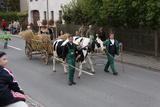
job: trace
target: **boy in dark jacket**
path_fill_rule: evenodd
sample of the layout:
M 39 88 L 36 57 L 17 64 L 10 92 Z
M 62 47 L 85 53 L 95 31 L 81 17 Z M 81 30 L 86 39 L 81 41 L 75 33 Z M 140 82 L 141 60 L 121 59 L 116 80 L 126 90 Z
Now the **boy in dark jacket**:
M 5 107 L 3 106 L 12 107 L 28 107 L 26 103 L 23 101 L 25 101 L 25 97 L 24 93 L 20 87 L 19 86 L 12 73 L 12 71 L 11 71 L 4 66 L 6 65 L 8 61 L 7 60 L 6 53 L 1 51 L 0 52 L 0 107 Z

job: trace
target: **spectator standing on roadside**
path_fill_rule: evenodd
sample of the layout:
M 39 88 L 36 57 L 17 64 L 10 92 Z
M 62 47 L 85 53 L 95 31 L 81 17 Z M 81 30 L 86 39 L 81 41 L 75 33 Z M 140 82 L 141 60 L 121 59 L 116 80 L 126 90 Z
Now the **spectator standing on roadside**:
M 86 30 L 84 25 L 82 24 L 80 28 L 79 27 L 79 32 L 81 37 L 84 37 L 85 35 Z
M 103 29 L 102 27 L 101 27 L 98 32 L 98 37 L 103 41 L 104 41 L 108 38 L 106 38 L 106 34 Z
M 2 19 L 1 25 L 4 32 L 5 30 L 6 32 L 7 25 L 7 21 L 6 23 L 5 19 Z
M 75 34 L 76 37 L 81 37 L 80 32 L 78 31 L 76 31 Z
M 59 36 L 65 35 L 63 34 L 65 33 L 61 30 L 59 34 Z

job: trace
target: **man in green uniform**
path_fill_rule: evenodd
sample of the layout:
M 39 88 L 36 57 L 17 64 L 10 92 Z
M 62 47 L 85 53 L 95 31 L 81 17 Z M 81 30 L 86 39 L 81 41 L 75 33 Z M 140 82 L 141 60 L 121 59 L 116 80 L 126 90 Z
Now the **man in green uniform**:
M 76 54 L 78 53 L 77 46 L 77 45 L 73 43 L 73 37 L 71 36 L 69 36 L 68 40 L 69 38 L 69 40 L 67 44 L 63 47 L 63 53 L 62 57 L 63 55 L 63 60 L 67 59 L 66 60 L 67 65 L 68 63 L 68 77 L 69 81 L 68 85 L 71 85 L 69 86 L 74 85 L 77 83 L 74 82 L 74 78 L 75 68 L 71 66 L 75 66 L 76 60 L 79 56 L 76 58 Z
M 11 40 L 11 36 L 8 34 L 6 33 L 8 32 L 4 32 L 4 33 L 1 38 L 2 38 L 2 39 L 4 43 L 4 49 L 7 49 L 8 41 Z
M 118 73 L 115 68 L 114 63 L 114 59 L 115 55 L 119 55 L 119 44 L 117 40 L 115 39 L 114 38 L 114 33 L 110 33 L 109 36 L 109 40 L 108 38 L 105 42 L 104 40 L 104 45 L 106 48 L 106 50 L 105 50 L 108 60 L 107 64 L 105 66 L 104 71 L 106 72 L 110 72 L 108 71 L 109 65 L 111 67 L 113 74 L 114 75 L 118 75 Z

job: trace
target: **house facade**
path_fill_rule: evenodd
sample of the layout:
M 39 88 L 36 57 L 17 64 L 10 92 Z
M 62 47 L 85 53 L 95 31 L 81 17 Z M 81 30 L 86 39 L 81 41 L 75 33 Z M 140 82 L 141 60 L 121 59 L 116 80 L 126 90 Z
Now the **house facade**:
M 72 0 L 29 0 L 29 5 L 28 14 L 29 14 L 28 18 L 28 22 L 30 23 L 37 24 L 37 22 L 42 22 L 44 20 L 52 20 L 57 21 L 62 19 L 62 13 L 61 6 L 66 4 L 70 2 Z
M 28 4 L 29 0 L 20 0 L 20 11 L 23 12 L 27 12 L 28 10 Z

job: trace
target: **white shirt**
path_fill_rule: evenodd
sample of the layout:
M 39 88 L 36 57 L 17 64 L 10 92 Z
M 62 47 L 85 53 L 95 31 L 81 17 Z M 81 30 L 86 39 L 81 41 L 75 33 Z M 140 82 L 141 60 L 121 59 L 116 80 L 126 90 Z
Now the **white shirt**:
M 113 46 L 115 42 L 115 40 L 114 39 L 110 39 L 110 40 L 112 44 Z

